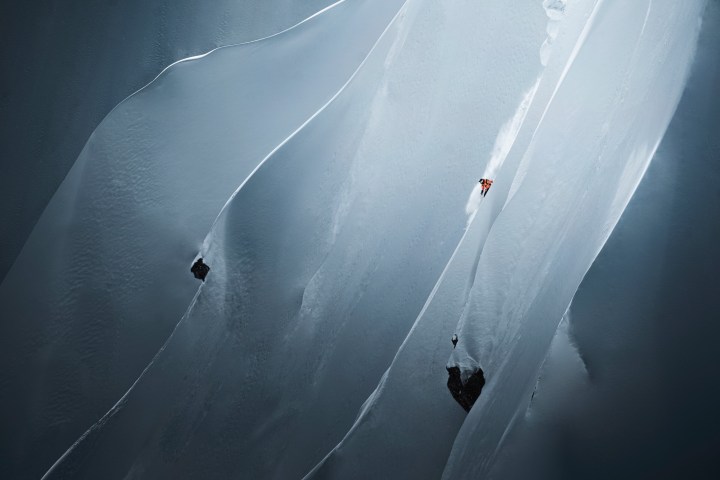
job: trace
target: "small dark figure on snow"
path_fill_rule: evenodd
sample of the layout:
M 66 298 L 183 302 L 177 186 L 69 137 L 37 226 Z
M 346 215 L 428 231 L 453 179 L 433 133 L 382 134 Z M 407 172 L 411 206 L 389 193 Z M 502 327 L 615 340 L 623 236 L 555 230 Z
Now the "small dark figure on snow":
M 190 270 L 193 274 L 195 278 L 202 280 L 204 282 L 207 275 L 210 270 L 210 267 L 204 263 L 202 258 L 199 258 L 192 266 Z
M 458 342 L 458 336 L 455 334 L 454 333 L 451 339 L 452 345 L 453 343 L 453 348 L 455 348 Z

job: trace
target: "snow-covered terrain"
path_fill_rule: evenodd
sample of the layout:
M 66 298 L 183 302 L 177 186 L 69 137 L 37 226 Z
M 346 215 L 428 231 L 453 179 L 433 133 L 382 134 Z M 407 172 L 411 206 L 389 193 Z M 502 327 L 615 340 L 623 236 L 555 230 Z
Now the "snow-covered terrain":
M 109 408 L 142 371 L 183 313 L 198 284 L 187 272 L 189 264 L 227 198 L 266 155 L 326 103 L 348 79 L 397 10 L 391 2 L 380 8 L 363 3 L 339 5 L 311 18 L 289 31 L 262 41 L 218 50 L 197 60 L 178 63 L 147 88 L 120 104 L 98 127 L 38 223 L 21 254 L 0 288 L 0 299 L 18 321 L 2 323 L 0 356 L 9 373 L 0 395 L 1 410 L 15 413 L 8 423 L 25 429 L 31 437 L 18 441 L 7 428 L 7 443 L 20 450 L 57 435 L 66 446 Z
M 0 32 L 2 73 L 0 82 L 0 177 L 9 179 L 0 190 L 0 223 L 12 226 L 0 229 L 0 282 L 4 278 L 48 202 L 72 166 L 89 136 L 112 107 L 152 79 L 165 67 L 176 60 L 206 52 L 218 46 L 238 43 L 264 37 L 288 28 L 335 1 L 331 0 L 153 0 L 88 1 L 6 0 L 0 6 Z
M 481 202 L 457 253 L 410 335 L 353 429 L 319 471 L 323 478 L 361 478 L 368 464 L 387 471 L 389 463 L 407 452 L 408 458 L 395 473 L 399 475 L 411 465 L 417 476 L 431 468 L 422 461 L 437 452 L 441 437 L 455 444 L 444 474 L 448 478 L 475 478 L 486 475 L 508 426 L 530 396 L 539 367 L 558 324 L 584 274 L 604 242 L 638 182 L 670 118 L 682 88 L 694 42 L 694 35 L 675 38 L 671 48 L 656 43 L 672 13 L 648 4 L 638 6 L 634 15 L 618 2 L 599 2 L 594 6 L 559 78 L 554 78 L 548 102 L 539 102 L 542 113 L 536 124 L 530 111 L 523 126 L 533 134 L 529 145 L 523 145 L 522 129 L 504 162 L 489 196 Z M 455 331 L 460 341 L 448 364 L 468 370 L 481 366 L 489 382 L 458 434 L 459 422 L 442 407 L 444 365 L 435 354 Z M 611 30 L 625 20 L 629 37 L 613 39 L 618 43 L 634 45 L 631 49 L 608 45 Z M 700 10 L 686 11 L 676 17 L 681 29 L 695 30 Z M 668 70 L 637 69 L 636 58 L 644 58 Z M 391 431 L 408 435 L 403 441 L 380 433 Z M 504 128 L 499 138 L 513 138 L 506 133 L 514 128 Z M 428 442 L 426 451 L 415 447 L 424 440 Z M 517 113 L 507 125 L 519 124 Z M 679 69 L 670 60 L 683 59 Z M 634 110 L 623 106 L 631 98 Z M 516 192 L 506 202 L 508 188 Z M 413 450 L 403 448 L 412 440 Z M 526 96 L 517 112 L 523 112 Z M 437 459 L 426 462 L 437 467 Z M 669 93 L 674 102 L 665 102 Z
M 616 228 L 580 286 L 572 304 L 571 332 L 588 374 L 564 347 L 547 360 L 531 408 L 510 434 L 493 478 L 603 479 L 608 478 L 719 478 L 720 468 L 716 460 L 720 416 L 715 405 L 720 389 L 714 378 L 720 333 L 717 272 L 720 267 L 718 212 L 720 208 L 720 99 L 715 93 L 720 82 L 720 2 L 709 2 L 705 10 L 694 63 L 683 97 L 652 162 Z
M 96 423 L 55 462 L 46 478 L 479 478 L 490 473 L 508 430 L 526 408 L 552 340 L 585 273 L 608 238 L 648 166 L 678 102 L 692 58 L 703 2 L 522 0 L 515 2 L 436 2 L 429 0 L 344 0 L 283 33 L 258 42 L 221 49 L 196 60 L 176 64 L 144 90 L 118 106 L 97 129 L 43 215 L 0 289 L 0 301 L 25 322 L 4 335 L 0 358 L 11 370 L 34 376 L 31 386 L 19 375 L 3 382 L 2 409 L 20 412 L 14 424 L 37 433 L 53 422 L 70 422 L 67 432 Z M 465 377 L 481 367 L 488 383 L 467 416 L 447 390 L 447 367 L 460 366 Z M 200 288 L 187 270 L 199 255 L 212 269 Z M 496 180 L 487 197 L 480 198 L 476 183 L 480 175 Z M 148 365 L 159 338 L 174 323 L 176 328 Z M 453 332 L 460 336 L 456 350 L 449 341 Z

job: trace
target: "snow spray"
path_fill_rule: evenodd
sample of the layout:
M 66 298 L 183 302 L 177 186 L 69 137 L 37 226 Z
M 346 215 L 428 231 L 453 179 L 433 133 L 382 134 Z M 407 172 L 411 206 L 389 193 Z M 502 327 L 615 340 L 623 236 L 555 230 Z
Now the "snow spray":
M 495 142 L 490 159 L 487 164 L 482 178 L 494 179 L 501 166 L 511 149 L 517 137 L 539 85 L 540 77 L 534 84 L 524 95 L 522 100 L 511 119 L 510 119 L 501 127 Z M 482 187 L 478 182 L 470 195 L 465 210 L 468 215 L 472 215 L 478 208 L 482 198 L 481 193 Z

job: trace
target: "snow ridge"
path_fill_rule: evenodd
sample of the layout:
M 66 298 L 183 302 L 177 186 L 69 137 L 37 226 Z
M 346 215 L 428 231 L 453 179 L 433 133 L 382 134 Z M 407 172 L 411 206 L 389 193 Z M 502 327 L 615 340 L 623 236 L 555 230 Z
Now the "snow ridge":
M 317 94 L 318 101 L 252 160 L 259 159 L 206 206 L 193 240 L 190 255 L 201 254 L 213 270 L 193 296 L 179 321 L 167 340 L 121 398 L 57 460 L 43 478 L 78 476 L 98 479 L 120 471 L 129 477 L 280 478 L 479 478 L 487 475 L 515 422 L 523 417 L 552 338 L 579 283 L 617 221 L 653 155 L 681 92 L 694 39 L 685 35 L 701 1 L 682 8 L 668 4 L 599 0 L 594 3 L 522 0 L 509 6 L 491 2 L 445 3 L 420 0 L 359 0 L 325 8 L 333 21 L 291 37 L 277 49 L 254 43 L 249 59 L 309 51 L 333 39 L 364 45 L 332 86 Z M 456 404 L 446 388 L 448 366 L 461 366 L 465 376 L 481 365 L 488 381 L 469 415 Z M 235 158 L 236 116 L 218 118 L 222 103 L 209 109 L 192 107 L 200 126 L 221 125 L 229 159 Z M 484 173 L 496 181 L 487 197 L 466 194 L 475 183 L 476 151 L 488 151 Z M 164 83 L 172 98 L 185 98 L 188 82 Z M 231 81 L 221 84 L 226 103 L 242 94 Z M 492 43 L 508 25 L 518 25 L 518 35 L 503 37 L 503 49 Z M 166 77 L 192 79 L 196 70 L 180 68 Z M 327 49 L 341 60 L 347 60 L 347 49 Z M 221 63 L 213 72 L 222 76 L 234 62 Z M 181 270 L 159 265 L 170 279 Z M 135 179 L 149 176 L 141 161 Z M 184 258 L 176 252 L 161 252 L 163 258 Z M 485 28 L 477 28 L 477 20 L 492 19 Z M 314 58 L 322 66 L 334 58 Z M 180 227 L 170 224 L 168 236 Z
M 452 353 L 449 364 L 484 368 L 488 383 L 457 436 L 443 478 L 475 478 L 487 476 L 510 429 L 521 416 L 555 331 L 579 284 L 614 227 L 653 155 L 647 144 L 656 145 L 662 137 L 682 91 L 697 34 L 691 35 L 701 1 L 693 4 L 687 11 L 676 6 L 639 2 L 629 12 L 622 1 L 599 1 L 539 121 L 526 157 L 524 181 L 498 217 L 482 255 L 478 278 L 459 330 L 459 337 L 470 340 Z M 576 98 L 584 98 L 587 110 L 577 111 Z M 607 43 L 613 32 L 622 31 L 624 36 Z M 669 28 L 662 21 L 673 17 L 673 25 Z M 573 252 L 573 259 L 562 253 Z
M 107 113 L 106 118 L 113 114 L 116 109 L 132 98 L 149 88 L 168 72 L 175 67 L 184 63 L 202 59 L 216 52 L 229 48 L 255 44 L 289 33 L 334 8 L 348 0 L 338 0 L 297 23 L 285 29 L 270 35 L 252 40 L 231 44 L 218 46 L 204 53 L 199 54 L 179 59 L 164 67 L 152 80 L 129 95 L 122 100 Z
M 376 49 L 378 45 L 403 11 L 403 6 L 410 0 L 405 0 L 388 22 L 371 47 L 359 63 L 350 76 L 330 98 L 298 127 L 268 153 L 252 170 L 226 201 L 210 227 L 210 232 L 206 235 L 201 252 L 205 252 L 213 239 L 213 232 L 219 228 L 219 221 L 236 196 L 264 165 L 284 146 L 300 133 L 308 125 L 330 106 L 352 82 Z M 100 433 L 108 422 L 119 414 L 138 385 L 153 368 L 168 346 L 174 339 L 178 330 L 187 319 L 188 314 L 197 306 L 197 302 L 206 284 L 202 284 L 196 291 L 185 312 L 176 324 L 170 335 L 150 362 L 127 390 L 111 409 L 107 412 L 64 452 L 43 476 L 43 479 L 52 478 L 56 475 L 62 475 L 63 464 L 70 459 L 78 448 L 91 437 Z M 344 3 L 347 0 L 340 0 L 290 28 L 265 38 L 239 44 L 220 47 L 202 55 L 192 57 L 178 61 L 167 67 L 150 83 L 126 99 L 122 103 L 149 87 L 173 66 L 191 60 L 203 58 L 214 52 L 237 46 L 258 43 L 291 31 L 313 19 L 317 18 Z
M 456 329 L 457 319 L 461 317 L 473 284 L 484 243 L 495 219 L 500 214 L 507 188 L 499 181 L 488 198 L 471 197 L 466 211 L 470 217 L 464 234 L 444 268 L 413 325 L 396 354 L 385 377 L 381 388 L 374 390 L 346 437 L 308 474 L 306 478 L 363 478 L 357 472 L 362 471 L 364 475 L 392 475 L 393 469 L 388 466 L 389 461 L 400 466 L 397 475 L 403 478 L 412 478 L 414 474 L 429 478 L 443 457 L 442 441 L 449 447 L 461 423 L 462 415 L 445 388 L 445 361 L 439 353 Z M 541 73 L 521 97 L 521 101 L 512 117 L 500 130 L 487 170 L 497 172 L 512 150 L 515 158 L 520 157 L 529 137 L 526 133 L 519 139 L 519 133 L 532 105 L 534 110 L 541 109 L 543 104 L 534 107 L 533 100 L 544 77 Z M 410 437 L 416 449 L 413 460 L 403 461 L 401 447 L 406 442 L 396 439 L 394 444 L 383 442 L 378 445 L 371 432 L 380 437 L 390 431 L 403 431 Z M 401 402 L 407 402 L 407 391 L 413 391 L 418 384 L 429 388 L 415 394 L 412 401 L 412 409 L 418 417 L 432 420 L 422 425 L 400 413 L 411 407 Z M 382 472 L 374 472 L 368 467 L 369 463 L 383 466 Z M 555 66 L 546 83 L 558 78 Z M 419 372 L 407 373 L 413 369 L 423 369 L 423 376 L 418 378 Z M 429 350 L 433 352 L 431 365 L 427 365 Z M 537 112 L 531 119 L 536 123 L 538 116 Z M 418 438 L 426 438 L 428 442 L 420 442 Z M 513 171 L 511 165 L 505 170 Z M 471 208 L 471 201 L 477 202 Z M 484 206 L 479 210 L 480 201 Z

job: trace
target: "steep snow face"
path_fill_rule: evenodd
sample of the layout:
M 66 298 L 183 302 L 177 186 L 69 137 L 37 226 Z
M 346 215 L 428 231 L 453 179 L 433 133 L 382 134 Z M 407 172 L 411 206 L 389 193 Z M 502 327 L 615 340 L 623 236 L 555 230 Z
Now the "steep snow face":
M 483 201 L 475 188 L 466 207 L 471 215 L 469 226 L 427 300 L 425 305 L 387 372 L 344 439 L 313 471 L 307 478 L 440 478 L 456 434 L 467 416 L 448 393 L 446 363 L 448 354 L 452 349 L 450 339 L 468 301 L 480 254 L 495 217 L 502 209 L 503 201 L 493 201 L 497 193 L 494 188 Z M 497 126 L 498 132 L 494 142 L 486 144 L 484 166 L 479 162 L 474 171 L 498 172 L 505 162 L 515 165 L 526 150 L 546 106 L 586 25 L 594 4 L 587 3 L 567 12 L 558 35 L 560 39 L 547 66 L 543 68 L 537 55 L 544 40 L 542 29 L 548 20 L 538 11 L 538 32 L 522 41 L 523 50 L 535 45 L 535 55 L 526 54 L 525 91 L 517 89 L 513 96 L 519 103 L 514 106 L 501 96 L 511 109 Z M 491 4 L 476 5 L 477 17 L 462 7 L 455 12 L 460 26 L 467 22 L 470 30 L 473 18 L 503 18 L 498 28 L 503 29 L 518 22 L 516 17 L 526 17 L 530 5 L 518 4 L 516 9 L 503 5 L 500 12 Z M 498 34 L 489 31 L 491 39 Z
M 13 458 L 21 465 L 43 463 L 33 454 L 41 446 L 46 469 L 84 430 L 106 412 L 141 372 L 183 314 L 198 284 L 189 273 L 190 264 L 226 200 L 258 163 L 333 96 L 350 77 L 397 10 L 397 3 L 357 1 L 343 2 L 287 32 L 262 41 L 216 51 L 200 59 L 180 63 L 165 72 L 156 82 L 118 106 L 93 134 L 76 163 L 38 223 L 16 263 L 0 287 L 0 301 L 8 318 L 0 326 L 0 358 L 5 366 L 0 393 L 0 409 L 3 413 L 2 446 L 3 460 Z M 28 435 L 17 439 L 19 430 Z
M 4 68 L 0 80 L 0 177 L 8 180 L 0 191 L 0 224 L 7 227 L 0 229 L 0 282 L 4 278 L 51 198 L 74 163 L 91 133 L 116 104 L 156 76 L 161 69 L 178 59 L 206 52 L 215 47 L 256 39 L 281 31 L 331 4 L 335 0 L 215 0 L 211 3 L 203 0 L 126 0 L 93 2 L 3 2 L 0 18 L 0 41 Z
M 538 371 L 557 326 L 582 277 L 617 220 L 652 155 L 677 102 L 692 53 L 701 1 L 687 7 L 636 5 L 631 11 L 619 2 L 599 2 L 565 10 L 569 17 L 576 12 L 581 20 L 573 35 L 556 37 L 555 48 L 563 46 L 563 39 L 573 41 L 562 54 L 555 52 L 538 86 L 523 96 L 515 114 L 502 129 L 488 164 L 499 172 L 489 196 L 469 208 L 472 218 L 467 232 L 391 366 L 345 438 L 308 477 L 313 478 L 359 478 L 393 474 L 401 478 L 437 478 L 444 465 L 446 478 L 485 478 L 503 441 L 505 431 L 530 397 Z M 466 418 L 445 387 L 446 365 L 442 351 L 452 352 L 450 337 L 455 331 L 460 339 L 446 366 L 461 366 L 467 375 L 481 366 L 488 381 L 478 403 Z M 560 26 L 569 29 L 575 24 L 567 18 Z M 562 62 L 554 71 L 552 61 Z
M 717 220 L 720 209 L 720 98 L 715 94 L 720 83 L 720 2 L 709 2 L 703 14 L 701 31 L 691 73 L 682 98 L 651 165 L 610 238 L 582 282 L 573 301 L 572 333 L 590 374 L 590 382 L 578 383 L 573 372 L 564 371 L 562 364 L 548 362 L 536 396 L 526 418 L 515 427 L 496 478 L 550 478 L 559 479 L 620 477 L 625 478 L 646 478 L 661 471 L 664 478 L 720 478 L 720 469 L 716 457 L 720 416 L 716 406 L 720 387 L 715 380 L 720 323 L 720 283 L 716 280 L 720 261 L 720 224 Z M 592 460 L 602 457 L 601 465 Z
M 201 62 L 177 65 L 152 94 L 142 95 L 125 119 L 162 117 L 171 127 L 148 137 L 131 121 L 141 151 L 96 171 L 80 161 L 44 228 L 63 233 L 62 219 L 84 218 L 102 228 L 69 229 L 72 242 L 59 244 L 69 253 L 100 245 L 92 255 L 70 264 L 68 286 L 56 288 L 63 265 L 48 273 L 48 298 L 36 306 L 19 286 L 54 256 L 53 244 L 37 237 L 0 299 L 41 314 L 56 301 L 88 324 L 106 332 L 90 320 L 112 307 L 119 317 L 145 319 L 151 306 L 169 318 L 191 303 L 171 336 L 129 391 L 48 471 L 47 478 L 232 478 L 374 478 L 438 478 L 476 478 L 487 472 L 506 430 L 532 390 L 540 364 L 578 283 L 604 242 L 643 173 L 677 101 L 692 48 L 700 1 L 677 6 L 608 0 L 556 7 L 538 1 L 441 3 L 428 0 L 354 0 L 335 7 L 304 26 L 269 41 L 211 54 Z M 467 418 L 445 388 L 446 364 L 469 371 L 482 366 L 489 383 Z M 266 137 L 266 131 L 287 134 L 266 123 L 237 130 L 247 106 L 296 115 L 300 124 L 287 139 Z M 289 109 L 271 105 L 290 83 L 271 84 L 256 75 L 292 61 L 298 55 L 311 55 L 286 74 L 304 87 Z M 89 207 L 124 195 L 78 194 L 81 184 L 101 185 L 109 168 L 115 178 L 137 180 L 107 217 Z M 464 207 L 481 171 L 492 163 L 496 177 L 491 193 L 466 215 Z M 191 302 L 193 279 L 187 270 L 197 251 L 213 269 Z M 182 129 L 186 122 L 209 136 L 200 146 L 215 153 L 212 168 L 198 164 L 194 133 Z M 98 154 L 127 149 L 126 124 L 118 122 L 105 132 L 111 140 Z M 255 143 L 280 144 L 258 164 L 261 154 L 235 165 L 238 151 Z M 170 148 L 174 156 L 155 167 L 131 162 L 157 141 L 158 159 Z M 245 64 L 252 66 L 246 103 L 234 101 Z M 120 292 L 107 304 L 92 299 L 101 280 Z M 185 102 L 184 120 L 173 124 L 175 102 Z M 455 331 L 461 340 L 453 354 L 449 338 Z M 294 109 L 311 111 L 306 122 Z M 108 233 L 105 218 L 117 221 Z M 147 248 L 159 238 L 163 248 Z M 318 104 L 304 105 L 306 94 Z M 209 175 L 214 183 L 197 183 Z
M 159 477 L 201 472 L 212 477 L 298 478 L 308 472 L 345 434 L 361 405 L 387 367 L 462 234 L 467 219 L 462 208 L 480 170 L 477 151 L 490 152 L 496 132 L 516 107 L 504 97 L 518 98 L 536 80 L 539 66 L 538 49 L 545 38 L 546 16 L 538 2 L 530 1 L 511 11 L 498 4 L 470 9 L 416 1 L 408 3 L 352 83 L 324 110 L 263 163 L 228 204 L 200 252 L 213 269 L 195 302 L 161 353 L 127 396 L 60 461 L 51 476 L 74 470 L 94 478 L 118 470 Z M 497 44 L 506 23 L 514 23 L 524 34 Z M 479 35 L 476 22 L 488 22 Z M 506 22 L 494 24 L 499 15 Z M 528 42 L 536 47 L 527 53 Z
M 476 478 L 486 474 L 512 420 L 530 396 L 539 366 L 561 318 L 584 275 L 613 228 L 643 174 L 663 134 L 681 94 L 695 43 L 703 1 L 683 5 L 648 1 L 632 3 L 608 0 L 598 3 L 590 29 L 565 77 L 548 105 L 527 152 L 527 170 L 520 186 L 493 224 L 479 259 L 473 290 L 457 328 L 461 341 L 448 362 L 470 369 L 480 365 L 489 382 L 456 438 L 443 478 Z M 510 183 L 516 172 L 503 168 L 495 183 L 502 187 Z M 502 200 L 502 189 L 494 193 Z

